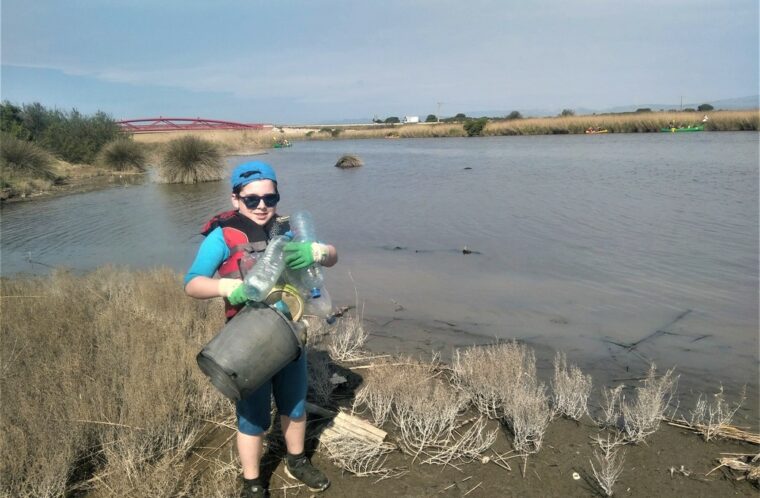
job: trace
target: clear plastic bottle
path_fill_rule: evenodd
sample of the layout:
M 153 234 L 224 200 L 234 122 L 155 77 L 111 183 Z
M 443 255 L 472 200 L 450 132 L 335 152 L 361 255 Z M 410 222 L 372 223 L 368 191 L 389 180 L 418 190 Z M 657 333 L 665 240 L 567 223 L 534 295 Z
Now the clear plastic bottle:
M 258 260 L 255 265 L 247 275 L 244 281 L 246 295 L 253 301 L 263 301 L 275 286 L 285 267 L 283 247 L 286 243 L 290 241 L 289 237 L 282 235 L 270 240 L 264 253 Z
M 289 271 L 287 276 L 297 288 L 303 292 L 305 297 L 315 299 L 320 297 L 324 283 L 324 277 L 321 265 L 315 264 L 301 270 L 293 271 Z M 307 211 L 296 211 L 290 218 L 290 228 L 293 233 L 293 240 L 297 242 L 316 242 L 317 240 L 312 215 Z
M 336 319 L 332 308 L 332 304 L 330 296 L 326 288 L 321 288 L 321 297 L 307 299 L 304 304 L 304 314 L 315 316 L 325 319 L 328 324 L 334 323 Z

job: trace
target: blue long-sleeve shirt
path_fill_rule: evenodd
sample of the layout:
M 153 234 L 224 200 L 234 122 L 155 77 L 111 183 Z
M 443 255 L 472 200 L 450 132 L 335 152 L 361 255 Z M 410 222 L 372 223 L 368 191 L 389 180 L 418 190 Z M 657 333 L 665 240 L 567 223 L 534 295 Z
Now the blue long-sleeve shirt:
M 223 232 L 221 227 L 217 227 L 207 235 L 201 244 L 196 255 L 195 259 L 184 277 L 184 283 L 186 286 L 189 281 L 198 276 L 213 277 L 224 261 L 230 257 L 230 251 L 224 239 Z

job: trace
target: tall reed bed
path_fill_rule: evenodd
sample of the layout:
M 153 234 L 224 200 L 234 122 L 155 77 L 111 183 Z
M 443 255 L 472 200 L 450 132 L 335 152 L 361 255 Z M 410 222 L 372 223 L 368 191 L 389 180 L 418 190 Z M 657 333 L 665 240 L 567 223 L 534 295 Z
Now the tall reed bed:
M 4 397 L 0 409 L 0 496 L 46 497 L 70 495 L 96 485 L 101 496 L 165 496 L 186 495 L 194 482 L 185 479 L 181 471 L 190 448 L 210 415 L 229 411 L 228 403 L 216 393 L 195 365 L 194 356 L 224 322 L 220 303 L 195 301 L 184 296 L 178 275 L 167 270 L 134 273 L 114 268 L 104 268 L 80 278 L 59 270 L 47 277 L 1 280 L 2 302 L 0 388 Z

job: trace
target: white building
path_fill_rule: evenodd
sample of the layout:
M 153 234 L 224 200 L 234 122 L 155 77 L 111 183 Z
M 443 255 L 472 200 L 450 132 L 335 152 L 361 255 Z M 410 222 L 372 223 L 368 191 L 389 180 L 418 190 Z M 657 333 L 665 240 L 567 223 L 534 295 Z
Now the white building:
M 420 120 L 419 116 L 405 116 L 403 120 L 403 123 L 418 123 L 421 121 Z

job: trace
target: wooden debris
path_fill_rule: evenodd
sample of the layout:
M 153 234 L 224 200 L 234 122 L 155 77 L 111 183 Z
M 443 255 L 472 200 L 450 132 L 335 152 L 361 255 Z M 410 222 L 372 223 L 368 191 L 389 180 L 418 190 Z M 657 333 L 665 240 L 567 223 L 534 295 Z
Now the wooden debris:
M 749 432 L 734 426 L 727 425 L 720 428 L 715 431 L 716 436 L 741 441 L 748 442 L 753 444 L 760 445 L 760 434 Z M 682 421 L 678 421 L 671 419 L 665 419 L 668 424 L 672 426 L 687 429 L 700 434 L 706 431 L 708 427 L 698 424 L 690 425 Z
M 306 411 L 330 419 L 330 421 L 321 433 L 320 437 L 337 437 L 343 435 L 365 440 L 372 442 L 381 443 L 385 440 L 387 433 L 361 418 L 341 411 L 336 413 L 308 402 L 306 404 Z
M 711 470 L 708 475 L 714 471 L 726 467 L 741 474 L 735 480 L 747 480 L 760 482 L 760 453 L 759 453 L 753 457 L 747 456 L 727 457 L 719 458 L 718 461 L 720 465 Z

